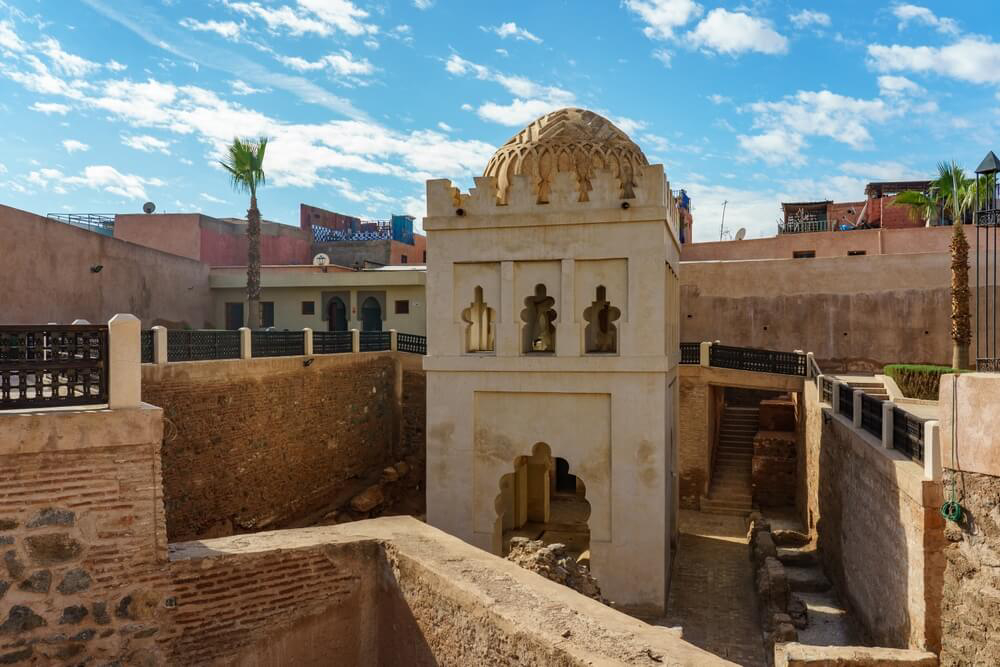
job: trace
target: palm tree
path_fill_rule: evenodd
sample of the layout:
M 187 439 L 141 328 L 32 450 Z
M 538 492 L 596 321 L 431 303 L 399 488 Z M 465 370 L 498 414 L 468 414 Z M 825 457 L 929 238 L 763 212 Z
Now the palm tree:
M 257 188 L 266 184 L 263 163 L 268 140 L 265 136 L 254 139 L 243 139 L 236 137 L 228 148 L 226 158 L 219 163 L 230 175 L 232 187 L 239 192 L 250 193 L 250 206 L 247 212 L 247 236 L 248 242 L 247 281 L 248 314 L 247 323 L 250 328 L 260 328 L 262 324 L 262 315 L 260 305 L 260 277 L 261 255 L 260 249 L 261 217 L 257 202 Z
M 969 271 L 968 257 L 969 247 L 963 228 L 965 214 L 972 208 L 975 197 L 975 180 L 965 176 L 964 170 L 953 163 L 940 162 L 938 166 L 938 178 L 931 183 L 930 194 L 914 191 L 906 191 L 899 194 L 892 204 L 910 206 L 912 214 L 927 221 L 940 208 L 950 212 L 953 225 L 953 236 L 950 244 L 951 260 L 951 280 L 952 314 L 951 335 L 953 344 L 952 367 L 962 369 L 969 368 L 969 352 L 971 337 L 970 295 L 968 275 Z

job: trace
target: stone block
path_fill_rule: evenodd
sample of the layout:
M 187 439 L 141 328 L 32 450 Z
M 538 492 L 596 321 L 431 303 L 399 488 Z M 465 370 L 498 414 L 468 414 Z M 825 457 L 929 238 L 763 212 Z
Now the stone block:
M 88 615 L 88 611 L 86 607 L 82 605 L 72 605 L 64 608 L 62 615 L 59 621 L 59 625 L 68 624 L 79 624 Z
M 25 538 L 25 543 L 29 557 L 35 563 L 41 565 L 51 565 L 70 561 L 80 556 L 84 547 L 76 540 L 63 533 L 53 533 L 40 535 L 30 535 Z
M 777 550 L 770 532 L 761 531 L 754 534 L 751 544 L 753 560 L 758 564 L 763 563 L 769 557 L 777 557 Z
M 27 592 L 40 593 L 48 593 L 51 586 L 52 576 L 50 570 L 41 570 L 33 573 L 19 584 L 19 590 Z
M 764 431 L 785 431 L 792 432 L 796 431 L 795 410 L 794 402 L 786 399 L 761 400 L 759 410 L 759 430 Z
M 0 626 L 0 635 L 19 634 L 46 625 L 46 621 L 32 610 L 28 607 L 21 605 L 16 605 L 11 608 L 5 621 Z
M 357 512 L 369 512 L 382 504 L 385 500 L 381 485 L 374 484 L 352 498 L 350 502 L 350 507 Z
M 0 531 L 4 531 L 16 529 L 19 524 L 17 520 L 8 518 L 0 518 Z
M 71 510 L 51 508 L 46 508 L 41 511 L 27 523 L 26 528 L 30 529 L 45 526 L 73 526 L 75 521 L 75 513 Z
M 92 580 L 90 576 L 85 570 L 79 569 L 73 569 L 66 573 L 63 578 L 62 582 L 58 585 L 57 590 L 63 594 L 71 594 L 86 590 L 90 587 Z
M 24 575 L 25 568 L 24 564 L 19 560 L 15 551 L 7 551 L 4 556 L 4 563 L 9 575 L 13 579 L 19 579 Z

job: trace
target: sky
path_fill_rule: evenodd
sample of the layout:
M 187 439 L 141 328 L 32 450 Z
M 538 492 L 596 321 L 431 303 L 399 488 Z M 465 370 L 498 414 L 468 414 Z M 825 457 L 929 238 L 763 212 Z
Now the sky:
M 197 211 L 220 217 L 245 217 L 246 196 L 234 192 L 217 162 L 234 136 L 269 136 L 260 206 L 264 218 L 297 225 L 300 202 L 366 218 L 386 219 L 393 213 L 425 214 L 424 180 L 448 177 L 466 191 L 497 147 L 538 116 L 566 105 L 588 108 L 606 116 L 632 137 L 653 163 L 664 163 L 672 189 L 684 188 L 692 199 L 695 241 L 726 239 L 745 226 L 749 238 L 774 235 L 782 201 L 861 200 L 867 181 L 931 177 L 938 161 L 954 161 L 972 171 L 988 150 L 1000 150 L 1000 12 L 991 1 L 913 4 L 875 0 L 826 2 L 653 0 L 490 2 L 435 0 L 0 0 L 0 203 L 43 214 L 139 212 L 148 200 L 161 212 Z

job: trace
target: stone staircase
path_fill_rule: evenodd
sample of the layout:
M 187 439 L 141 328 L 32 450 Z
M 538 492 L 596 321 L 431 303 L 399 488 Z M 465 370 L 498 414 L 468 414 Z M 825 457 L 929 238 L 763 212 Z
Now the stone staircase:
M 752 509 L 752 497 L 751 474 L 753 450 L 753 440 L 758 430 L 759 408 L 726 405 L 720 424 L 719 442 L 716 452 L 713 472 L 708 495 L 701 497 L 700 508 L 702 512 L 718 514 L 747 515 Z
M 879 400 L 884 401 L 889 400 L 889 394 L 883 382 L 872 377 L 861 380 L 851 379 L 846 380 L 852 389 L 859 389 Z

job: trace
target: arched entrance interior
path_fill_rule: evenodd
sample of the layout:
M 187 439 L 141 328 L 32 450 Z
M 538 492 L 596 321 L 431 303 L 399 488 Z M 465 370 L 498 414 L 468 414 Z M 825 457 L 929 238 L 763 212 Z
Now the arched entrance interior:
M 382 331 L 382 319 L 381 306 L 376 298 L 369 296 L 363 302 L 361 308 L 361 313 L 362 331 Z
M 511 537 L 526 537 L 533 540 L 540 540 L 548 544 L 561 543 L 580 561 L 589 565 L 590 555 L 590 531 L 589 527 L 590 505 L 586 498 L 586 487 L 579 477 L 570 473 L 569 462 L 562 458 L 553 458 L 548 444 L 538 443 L 533 447 L 531 456 L 518 456 L 513 463 L 514 471 L 502 476 L 499 482 L 500 491 L 495 501 L 497 515 L 494 531 L 493 546 L 494 553 L 507 555 Z
M 343 300 L 339 297 L 332 297 L 328 304 L 328 326 L 330 331 L 348 331 L 348 326 L 347 309 Z

